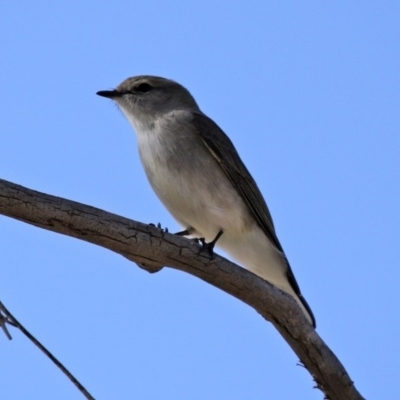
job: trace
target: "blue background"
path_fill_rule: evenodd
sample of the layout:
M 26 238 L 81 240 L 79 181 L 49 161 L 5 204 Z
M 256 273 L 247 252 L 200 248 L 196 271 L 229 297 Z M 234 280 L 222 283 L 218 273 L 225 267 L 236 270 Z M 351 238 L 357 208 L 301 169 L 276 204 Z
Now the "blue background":
M 396 1 L 365 2 L 155 1 L 141 1 L 2 2 L 0 13 L 0 64 L 1 110 L 0 177 L 33 189 L 85 203 L 144 222 L 160 222 L 172 231 L 179 229 L 150 189 L 139 161 L 134 131 L 112 102 L 94 95 L 98 90 L 111 89 L 130 75 L 153 74 L 175 79 L 190 90 L 203 110 L 229 134 L 268 201 L 280 238 L 304 294 L 316 315 L 319 333 L 344 364 L 359 390 L 367 399 L 399 399 L 399 279 L 400 192 L 399 175 L 400 3 Z M 152 276 L 120 256 L 96 246 L 0 216 L 1 279 L 0 298 L 15 316 L 76 375 L 97 399 L 323 399 L 306 370 L 297 366 L 297 357 L 270 324 L 244 304 L 193 277 L 167 268 Z M 82 399 L 82 395 L 44 355 L 17 331 L 11 329 L 13 341 L 0 336 L 2 399 Z

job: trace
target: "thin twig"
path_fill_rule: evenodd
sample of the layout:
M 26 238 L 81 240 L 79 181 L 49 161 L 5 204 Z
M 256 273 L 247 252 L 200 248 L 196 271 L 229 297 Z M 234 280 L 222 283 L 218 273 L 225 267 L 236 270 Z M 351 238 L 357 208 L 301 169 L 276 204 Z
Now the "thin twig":
M 1 301 L 0 303 L 0 312 L 4 313 L 5 316 L 1 315 L 3 320 L 2 327 L 5 327 L 5 323 L 8 323 L 20 329 L 22 333 L 26 336 L 41 350 L 50 358 L 53 362 L 75 385 L 88 400 L 95 400 L 94 398 L 76 378 L 72 374 L 58 359 L 37 340 L 7 309 Z M 11 339 L 11 335 L 8 334 L 9 339 Z
M 9 340 L 12 340 L 12 337 L 7 328 L 7 324 L 9 324 L 15 327 L 17 327 L 17 326 L 7 315 L 3 313 L 2 305 L 0 302 L 0 325 L 5 334 Z

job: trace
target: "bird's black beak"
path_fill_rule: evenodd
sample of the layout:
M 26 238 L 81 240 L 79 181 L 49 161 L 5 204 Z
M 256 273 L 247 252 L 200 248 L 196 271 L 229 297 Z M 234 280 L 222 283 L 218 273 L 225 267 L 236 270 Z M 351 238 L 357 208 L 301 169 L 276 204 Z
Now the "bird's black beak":
M 120 97 L 124 94 L 123 93 L 116 90 L 112 90 L 110 91 L 100 91 L 96 93 L 97 95 L 108 98 L 113 99 L 119 97 Z

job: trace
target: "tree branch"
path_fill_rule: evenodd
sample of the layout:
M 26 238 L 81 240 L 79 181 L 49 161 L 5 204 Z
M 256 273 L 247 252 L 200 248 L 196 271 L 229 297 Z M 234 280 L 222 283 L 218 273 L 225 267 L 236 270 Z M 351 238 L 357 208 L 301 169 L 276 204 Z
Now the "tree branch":
M 138 222 L 83 204 L 31 190 L 0 179 L 0 213 L 38 227 L 77 238 L 106 248 L 124 256 L 151 272 L 155 272 L 165 266 L 186 272 L 203 280 L 228 293 L 252 307 L 266 319 L 272 323 L 291 347 L 317 383 L 317 387 L 322 390 L 327 398 L 333 400 L 358 400 L 363 398 L 358 392 L 343 366 L 337 358 L 307 321 L 294 299 L 254 274 L 217 255 L 212 258 L 191 240 L 164 232 L 156 227 Z

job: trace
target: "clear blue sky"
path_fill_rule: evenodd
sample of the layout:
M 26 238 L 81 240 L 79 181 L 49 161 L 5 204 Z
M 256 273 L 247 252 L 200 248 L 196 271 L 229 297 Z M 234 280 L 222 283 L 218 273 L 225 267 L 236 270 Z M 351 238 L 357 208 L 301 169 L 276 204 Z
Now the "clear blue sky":
M 369 399 L 399 399 L 400 322 L 399 318 L 400 154 L 400 5 L 398 1 L 375 2 L 207 1 L 169 1 L 3 2 L 0 13 L 0 56 L 1 116 L 0 177 L 37 190 L 82 202 L 143 222 L 160 222 L 172 231 L 179 228 L 157 199 L 146 180 L 138 158 L 135 133 L 113 103 L 95 95 L 98 90 L 113 88 L 130 75 L 153 74 L 175 79 L 190 89 L 203 110 L 229 134 L 267 199 L 281 240 L 303 292 L 316 314 L 319 333 L 344 364 L 362 394 Z M 0 299 L 82 382 L 97 399 L 322 399 L 306 370 L 296 365 L 298 359 L 272 326 L 249 307 L 193 277 L 167 268 L 155 275 L 148 274 L 120 256 L 90 244 L 39 229 L 5 217 L 0 217 L 1 257 Z M 0 336 L 2 399 L 82 399 L 81 395 L 51 362 L 18 332 L 11 330 L 13 341 Z

